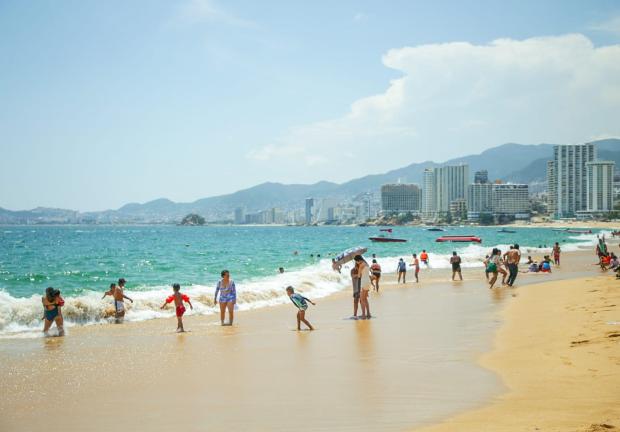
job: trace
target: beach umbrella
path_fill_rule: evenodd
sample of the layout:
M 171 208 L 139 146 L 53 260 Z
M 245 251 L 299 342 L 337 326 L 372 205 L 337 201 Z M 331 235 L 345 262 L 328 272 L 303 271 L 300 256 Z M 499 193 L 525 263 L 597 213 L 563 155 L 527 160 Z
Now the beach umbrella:
M 336 257 L 333 263 L 334 268 L 339 265 L 342 265 L 352 260 L 357 255 L 361 255 L 365 253 L 368 249 L 364 247 L 358 246 L 359 247 L 354 247 L 346 250 L 340 254 Z

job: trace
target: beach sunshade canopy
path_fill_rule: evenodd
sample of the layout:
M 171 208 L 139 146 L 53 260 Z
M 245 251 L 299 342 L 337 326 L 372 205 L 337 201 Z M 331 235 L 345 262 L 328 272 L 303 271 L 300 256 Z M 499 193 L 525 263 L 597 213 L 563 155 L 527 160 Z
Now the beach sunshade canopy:
M 342 265 L 352 260 L 357 255 L 361 255 L 365 253 L 368 249 L 364 247 L 358 246 L 359 247 L 354 247 L 346 250 L 337 256 L 335 259 L 334 265 Z

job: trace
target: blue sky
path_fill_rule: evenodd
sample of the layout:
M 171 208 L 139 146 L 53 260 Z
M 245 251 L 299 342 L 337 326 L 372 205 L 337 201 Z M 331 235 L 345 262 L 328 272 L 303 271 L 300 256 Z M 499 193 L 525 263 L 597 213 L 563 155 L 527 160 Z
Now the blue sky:
M 164 197 L 183 202 L 230 192 L 266 181 L 306 183 L 322 180 L 341 181 L 430 159 L 438 161 L 477 152 L 508 141 L 530 143 L 576 143 L 620 134 L 620 1 L 532 1 L 272 2 L 191 0 L 183 1 L 1 1 L 0 11 L 0 208 L 19 209 L 47 206 L 93 211 Z

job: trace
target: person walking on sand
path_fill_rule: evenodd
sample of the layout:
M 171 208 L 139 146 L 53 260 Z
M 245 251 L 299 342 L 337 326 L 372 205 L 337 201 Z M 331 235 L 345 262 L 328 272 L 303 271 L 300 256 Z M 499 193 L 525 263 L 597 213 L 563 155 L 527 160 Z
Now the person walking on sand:
M 419 282 L 419 278 L 420 264 L 417 254 L 414 253 L 412 256 L 412 264 L 411 262 L 410 266 L 414 267 L 414 275 L 417 283 Z
M 360 284 L 360 279 L 357 274 L 357 264 L 351 270 L 350 275 L 351 275 L 353 290 L 353 311 L 354 313 L 353 318 L 355 319 L 359 318 L 357 316 L 358 308 L 360 301 L 360 293 L 361 289 Z
M 44 310 L 44 325 L 43 332 L 46 337 L 50 336 L 49 330 L 55 321 L 58 332 L 58 336 L 64 336 L 64 321 L 61 310 L 64 305 L 64 300 L 61 296 L 59 290 L 52 287 L 48 287 L 45 292 L 45 294 L 42 298 L 42 302 Z
M 298 309 L 297 316 L 297 330 L 301 332 L 301 323 L 303 322 L 310 330 L 314 330 L 313 326 L 305 318 L 305 314 L 308 307 L 307 301 L 314 306 L 316 304 L 304 296 L 294 292 L 294 288 L 292 286 L 288 286 L 286 289 L 287 294 L 293 303 Z
M 133 300 L 124 294 L 124 287 L 127 281 L 123 278 L 118 279 L 118 286 L 112 283 L 109 290 L 104 293 L 102 299 L 109 295 L 113 298 L 114 302 L 115 316 L 115 323 L 119 324 L 124 320 L 125 312 L 125 308 L 124 299 L 126 299 L 133 303 Z
M 400 258 L 398 263 L 397 265 L 398 283 L 400 283 L 402 278 L 403 283 L 406 284 L 406 273 L 407 269 L 406 268 L 406 264 L 403 259 L 404 258 Z
M 227 325 L 232 327 L 234 318 L 234 307 L 236 303 L 236 290 L 235 283 L 230 278 L 230 274 L 228 270 L 222 270 L 221 275 L 221 279 L 217 284 L 214 299 L 214 304 L 217 304 L 218 300 L 218 292 L 220 295 L 219 301 L 221 324 L 223 326 Z M 229 315 L 229 323 L 225 325 L 225 315 L 227 308 Z
M 560 264 L 560 255 L 561 251 L 560 246 L 558 242 L 555 242 L 555 244 L 553 248 L 553 252 L 554 264 L 557 266 L 561 265 Z
M 380 291 L 379 290 L 379 283 L 381 276 L 381 266 L 378 264 L 376 259 L 373 259 L 370 268 L 372 275 L 371 283 L 373 283 L 376 292 Z
M 509 251 L 504 254 L 504 258 L 509 272 L 509 276 L 507 281 L 507 285 L 511 287 L 513 286 L 515 281 L 518 274 L 518 265 L 520 261 L 521 255 L 518 244 L 515 244 Z
M 371 287 L 370 272 L 368 264 L 361 255 L 356 255 L 354 258 L 357 268 L 357 274 L 360 279 L 360 303 L 362 311 L 361 319 L 367 319 L 371 318 L 371 316 L 368 297 L 369 297 L 369 291 Z
M 188 303 L 191 309 L 193 310 L 193 306 L 188 296 L 184 294 L 180 293 L 180 284 L 176 283 L 173 286 L 173 294 L 166 299 L 164 303 L 161 307 L 162 310 L 170 303 L 174 302 L 176 311 L 175 309 L 177 320 L 177 328 L 176 332 L 179 333 L 184 332 L 184 329 L 182 317 L 186 311 L 184 304 L 184 302 Z
M 455 280 L 455 276 L 458 272 L 459 278 L 461 281 L 463 280 L 461 270 L 461 260 L 460 256 L 458 256 L 456 251 L 453 251 L 452 257 L 450 259 L 450 263 L 452 267 L 452 280 L 453 282 Z

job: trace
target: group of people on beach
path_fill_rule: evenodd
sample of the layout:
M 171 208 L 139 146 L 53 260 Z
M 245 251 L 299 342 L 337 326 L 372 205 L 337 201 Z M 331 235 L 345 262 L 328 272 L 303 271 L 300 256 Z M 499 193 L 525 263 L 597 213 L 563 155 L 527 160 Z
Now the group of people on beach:
M 372 316 L 370 311 L 369 294 L 373 288 L 378 293 L 382 270 L 374 253 L 370 265 L 362 255 L 353 256 L 354 265 L 350 272 L 353 289 L 353 319 L 370 319 Z M 485 276 L 490 289 L 494 288 L 500 273 L 502 276 L 501 284 L 511 287 L 515 284 L 521 260 L 521 252 L 518 244 L 514 244 L 504 253 L 498 248 L 494 248 L 484 261 Z M 221 326 L 233 326 L 235 305 L 237 301 L 236 287 L 228 270 L 222 270 L 215 289 L 214 305 L 219 305 Z M 43 331 L 46 337 L 52 325 L 56 324 L 59 337 L 65 334 L 62 310 L 65 303 L 59 290 L 49 286 L 42 297 L 44 326 Z M 101 299 L 112 296 L 114 311 L 114 321 L 121 324 L 125 315 L 125 299 L 133 303 L 133 299 L 125 294 L 126 279 L 120 278 L 117 283 L 112 283 Z M 174 303 L 177 325 L 177 332 L 184 332 L 183 317 L 186 311 L 185 303 L 193 310 L 190 298 L 181 292 L 180 284 L 174 283 L 172 287 L 172 294 L 166 298 L 160 309 L 164 309 L 170 304 Z M 428 268 L 430 262 L 428 252 L 424 249 L 418 257 L 417 253 L 412 254 L 412 259 L 409 265 L 400 257 L 396 270 L 398 283 L 406 283 L 407 267 L 413 267 L 416 284 L 418 282 L 421 264 Z M 308 303 L 315 305 L 311 300 L 296 292 L 294 286 L 286 286 L 285 292 L 297 310 L 297 329 L 301 330 L 302 322 L 311 330 L 315 329 L 306 318 Z M 604 235 L 597 240 L 596 253 L 599 260 L 598 264 L 602 270 L 612 269 L 620 280 L 620 261 L 614 253 L 608 251 Z M 539 262 L 535 261 L 529 255 L 526 263 L 528 267 L 524 273 L 534 272 L 551 273 L 551 265 L 560 266 L 561 246 L 556 242 L 552 249 L 553 261 L 548 254 Z M 455 250 L 449 260 L 452 270 L 452 280 L 463 280 L 461 268 L 462 259 Z M 334 269 L 340 272 L 342 266 L 334 266 Z M 283 267 L 278 271 L 283 274 Z M 362 314 L 357 316 L 360 308 Z M 225 320 L 228 311 L 228 321 Z

